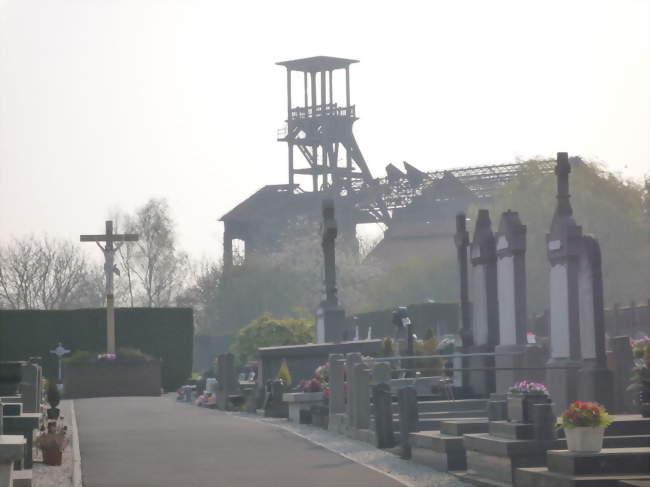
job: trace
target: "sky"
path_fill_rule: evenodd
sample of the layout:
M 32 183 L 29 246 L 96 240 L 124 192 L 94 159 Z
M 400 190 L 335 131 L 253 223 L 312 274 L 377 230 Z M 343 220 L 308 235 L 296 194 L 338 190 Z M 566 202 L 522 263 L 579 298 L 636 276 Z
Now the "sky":
M 649 0 L 477 1 L 255 1 L 224 2 L 201 0 L 0 0 L 0 243 L 31 234 L 78 240 L 79 234 L 103 231 L 104 221 L 115 210 L 133 212 L 153 197 L 168 199 L 177 227 L 180 246 L 194 258 L 214 260 L 221 257 L 221 216 L 264 185 L 286 183 L 286 146 L 275 139 L 286 115 L 286 72 L 274 62 L 326 54 L 361 60 L 351 68 L 351 93 L 359 118 L 354 131 L 374 177 L 383 176 L 386 164 L 406 161 L 423 170 L 507 162 L 564 151 L 602 162 L 609 170 L 639 182 L 650 173 L 650 4 Z

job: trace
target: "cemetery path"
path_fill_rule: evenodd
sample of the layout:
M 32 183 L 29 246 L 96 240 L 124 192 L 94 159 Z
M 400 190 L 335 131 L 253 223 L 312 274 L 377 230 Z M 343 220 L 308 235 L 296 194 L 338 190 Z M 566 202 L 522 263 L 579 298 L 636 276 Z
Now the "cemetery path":
M 79 428 L 83 482 L 83 487 L 214 487 L 298 487 L 355 486 L 392 487 L 403 486 L 400 482 L 313 444 L 284 430 L 268 424 L 178 402 L 170 395 L 160 397 L 103 398 L 74 400 Z

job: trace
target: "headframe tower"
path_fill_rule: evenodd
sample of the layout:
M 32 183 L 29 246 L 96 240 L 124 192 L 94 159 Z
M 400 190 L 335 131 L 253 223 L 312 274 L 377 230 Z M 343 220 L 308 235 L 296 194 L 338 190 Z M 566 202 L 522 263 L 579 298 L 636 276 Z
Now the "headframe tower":
M 278 140 L 288 144 L 288 174 L 290 187 L 295 188 L 295 179 L 297 175 L 311 176 L 313 192 L 325 191 L 342 192 L 351 192 L 354 181 L 370 183 L 373 179 L 353 134 L 353 124 L 357 119 L 355 105 L 351 104 L 350 93 L 350 65 L 359 62 L 356 60 L 324 56 L 306 58 L 276 63 L 287 69 L 287 115 L 286 126 L 278 132 Z M 341 84 L 339 75 L 343 71 L 345 79 L 345 97 L 335 97 L 335 87 Z M 299 167 L 294 158 L 295 146 L 301 152 L 307 162 L 306 166 Z M 296 80 L 302 81 L 295 90 Z M 299 92 L 296 105 L 296 97 L 291 96 Z

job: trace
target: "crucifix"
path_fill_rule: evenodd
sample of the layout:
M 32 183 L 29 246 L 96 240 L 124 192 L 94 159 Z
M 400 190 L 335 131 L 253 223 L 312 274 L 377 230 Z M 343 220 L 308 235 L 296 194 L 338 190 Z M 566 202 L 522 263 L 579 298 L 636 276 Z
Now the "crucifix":
M 62 377 L 62 369 L 61 365 L 63 356 L 71 352 L 63 347 L 61 342 L 59 342 L 57 347 L 49 352 L 57 356 L 58 360 L 58 380 L 60 384 Z
M 114 264 L 114 254 L 124 242 L 138 240 L 138 234 L 113 234 L 113 222 L 109 220 L 105 222 L 107 232 L 103 235 L 80 235 L 80 242 L 95 242 L 104 254 L 105 260 L 104 268 L 106 277 L 106 299 L 107 321 L 107 353 L 111 354 L 115 354 L 115 331 L 114 308 L 113 282 Z M 99 242 L 105 242 L 104 247 Z

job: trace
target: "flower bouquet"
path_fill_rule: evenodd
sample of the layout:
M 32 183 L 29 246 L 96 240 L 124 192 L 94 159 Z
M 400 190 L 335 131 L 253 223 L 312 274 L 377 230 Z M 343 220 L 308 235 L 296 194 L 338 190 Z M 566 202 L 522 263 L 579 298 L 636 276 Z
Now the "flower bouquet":
M 589 402 L 575 401 L 562 413 L 561 420 L 561 426 L 565 431 L 568 450 L 578 452 L 599 452 L 602 448 L 604 431 L 613 421 L 603 406 L 594 402 Z

